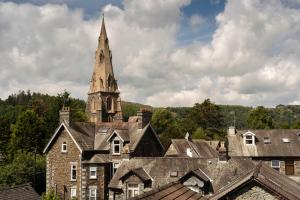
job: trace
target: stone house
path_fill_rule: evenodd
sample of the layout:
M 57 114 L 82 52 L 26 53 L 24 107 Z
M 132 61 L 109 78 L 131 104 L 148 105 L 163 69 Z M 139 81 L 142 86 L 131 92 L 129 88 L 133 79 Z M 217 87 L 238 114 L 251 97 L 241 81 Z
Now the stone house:
M 185 139 L 172 139 L 169 147 L 165 154 L 166 157 L 186 157 L 207 158 L 218 158 L 219 152 L 218 154 L 219 147 L 220 149 L 221 142 L 217 140 L 213 140 L 209 141 L 201 139 L 191 139 L 190 135 L 188 132 L 185 137 Z
M 300 183 L 300 130 L 287 129 L 257 130 L 237 130 L 233 127 L 230 127 L 228 131 L 228 153 L 230 157 L 240 158 L 243 157 L 247 157 L 257 161 L 262 161 L 274 169 L 279 171 L 279 172 L 288 176 Z
M 95 55 L 95 64 L 90 86 L 86 108 L 86 112 L 90 122 L 83 123 L 70 121 L 70 109 L 64 106 L 60 113 L 60 124 L 48 143 L 44 150 L 47 162 L 46 177 L 46 191 L 53 190 L 63 199 L 82 199 L 97 200 L 108 199 L 108 184 L 113 175 L 121 163 L 135 157 L 150 157 L 163 156 L 164 148 L 150 123 L 151 116 L 151 112 L 147 110 L 142 110 L 137 113 L 137 116 L 131 117 L 127 122 L 123 122 L 121 103 L 116 79 L 114 77 L 112 65 L 112 55 L 109 46 L 103 17 L 101 32 L 98 41 L 98 46 Z
M 224 161 L 214 158 L 210 159 L 174 157 L 165 157 L 163 158 L 135 158 L 127 161 L 122 164 L 109 184 L 110 192 L 110 199 L 122 200 L 127 199 L 163 199 L 167 200 L 180 199 L 270 199 L 288 199 L 295 200 L 300 198 L 300 187 L 296 182 L 261 162 L 256 162 L 248 158 L 234 158 Z

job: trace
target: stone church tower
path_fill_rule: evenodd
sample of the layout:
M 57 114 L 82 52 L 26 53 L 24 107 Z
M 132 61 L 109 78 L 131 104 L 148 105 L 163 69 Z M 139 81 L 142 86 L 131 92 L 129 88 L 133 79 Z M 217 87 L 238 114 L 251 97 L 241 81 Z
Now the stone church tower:
M 109 122 L 118 120 L 122 120 L 122 115 L 120 93 L 118 89 L 117 82 L 114 76 L 112 62 L 112 54 L 109 48 L 109 44 L 105 26 L 104 17 L 103 15 L 100 37 L 99 35 L 98 42 L 98 46 L 95 53 L 95 62 L 94 69 L 90 83 L 90 88 L 88 94 L 86 109 L 87 114 L 90 122 Z

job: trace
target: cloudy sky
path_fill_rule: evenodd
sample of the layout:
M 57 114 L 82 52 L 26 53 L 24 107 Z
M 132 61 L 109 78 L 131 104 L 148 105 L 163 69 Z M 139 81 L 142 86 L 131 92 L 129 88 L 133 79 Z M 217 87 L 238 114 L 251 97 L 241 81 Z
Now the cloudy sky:
M 94 54 L 100 29 L 101 13 L 105 13 L 106 26 L 113 55 L 114 68 L 123 100 L 143 103 L 158 106 L 189 106 L 208 98 L 219 104 L 230 104 L 274 106 L 278 104 L 300 104 L 300 0 L 230 0 L 226 1 L 220 0 L 103 0 L 16 0 L 12 1 L 0 0 L 0 98 L 5 99 L 9 94 L 24 90 L 36 91 L 55 95 L 65 90 L 70 91 L 72 96 L 86 100 L 89 82 L 93 70 Z

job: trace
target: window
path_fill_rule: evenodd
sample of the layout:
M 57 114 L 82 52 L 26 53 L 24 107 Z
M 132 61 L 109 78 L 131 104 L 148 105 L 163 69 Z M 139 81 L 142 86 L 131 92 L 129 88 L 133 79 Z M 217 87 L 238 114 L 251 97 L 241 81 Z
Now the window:
M 97 177 L 97 168 L 95 167 L 91 167 L 89 168 L 90 174 L 90 179 L 96 179 Z
M 76 198 L 76 186 L 72 186 L 70 192 L 71 199 L 74 198 Z
M 115 173 L 119 167 L 120 163 L 119 162 L 115 162 L 114 164 L 113 162 L 113 174 L 115 174 Z
M 71 163 L 71 181 L 76 181 L 77 175 L 77 163 Z
M 97 194 L 97 188 L 94 186 L 90 187 L 89 188 L 89 200 L 96 200 Z
M 264 144 L 270 144 L 271 143 L 271 139 L 268 137 L 264 137 Z
M 280 161 L 278 160 L 272 160 L 271 163 L 271 167 L 276 170 L 279 171 L 280 169 Z
M 290 139 L 288 138 L 282 138 L 283 143 L 290 143 Z
M 128 184 L 127 190 L 128 196 L 128 198 L 131 198 L 136 196 L 139 195 L 139 189 L 138 184 Z
M 116 139 L 113 141 L 113 154 L 120 154 L 120 141 Z
M 286 160 L 285 163 L 285 171 L 286 175 L 294 175 L 295 174 L 294 170 L 295 172 L 294 167 L 294 160 Z
M 245 138 L 245 144 L 254 144 L 254 140 L 253 142 L 254 139 L 254 136 L 250 135 L 246 135 Z
M 67 144 L 68 143 L 64 142 L 62 144 L 61 152 L 65 153 L 66 151 L 67 153 Z

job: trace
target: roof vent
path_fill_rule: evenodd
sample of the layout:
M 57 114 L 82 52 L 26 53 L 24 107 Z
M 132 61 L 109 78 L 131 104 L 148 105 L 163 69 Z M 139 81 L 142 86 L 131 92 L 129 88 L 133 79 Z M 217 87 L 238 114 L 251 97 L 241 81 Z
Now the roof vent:
M 282 138 L 283 143 L 290 143 L 290 139 L 288 138 Z
M 99 128 L 98 131 L 98 133 L 103 134 L 107 133 L 109 129 L 110 128 Z
M 170 177 L 177 177 L 178 175 L 178 171 L 171 171 L 170 173 Z
M 271 139 L 268 137 L 264 137 L 264 144 L 270 144 L 271 143 Z
M 193 157 L 192 153 L 191 148 L 187 148 L 186 151 L 187 156 L 189 157 Z

